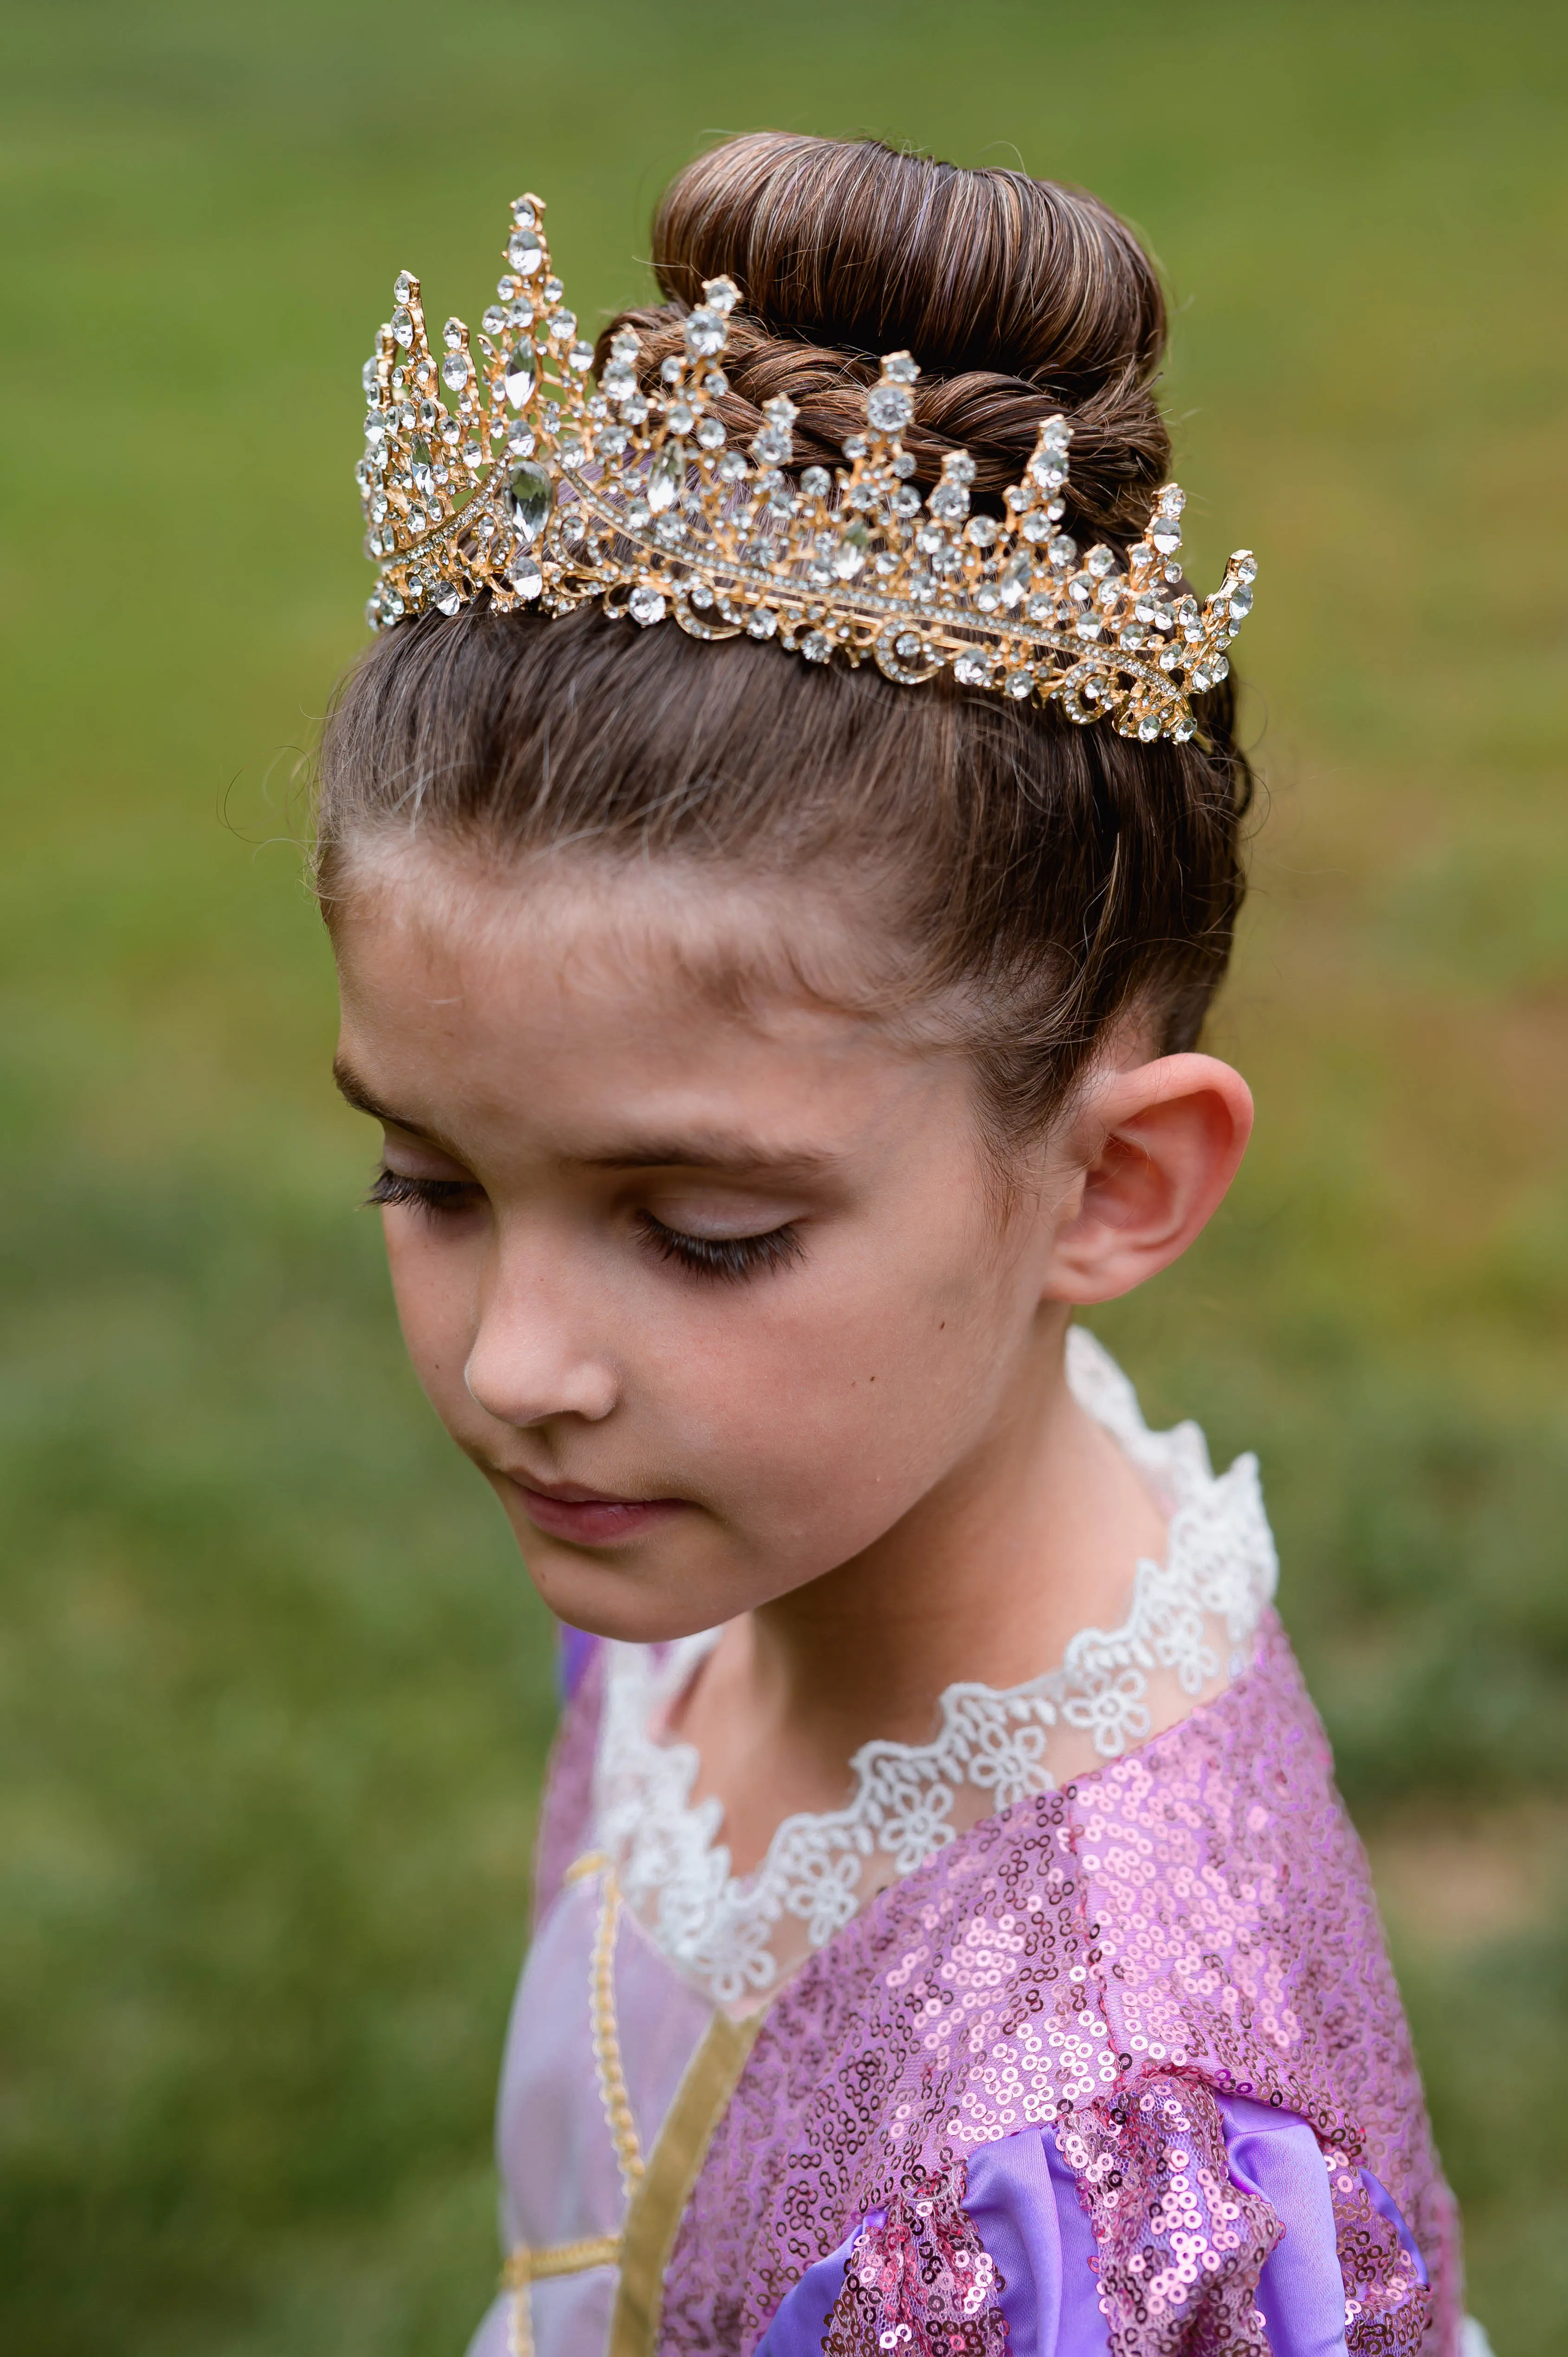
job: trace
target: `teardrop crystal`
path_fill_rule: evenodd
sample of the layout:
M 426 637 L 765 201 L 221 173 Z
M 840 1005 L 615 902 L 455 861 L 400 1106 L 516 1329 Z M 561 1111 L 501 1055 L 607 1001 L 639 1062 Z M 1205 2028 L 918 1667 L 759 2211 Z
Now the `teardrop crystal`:
M 649 507 L 655 514 L 668 510 L 674 504 L 684 484 L 686 468 L 684 446 L 679 439 L 671 438 L 664 443 L 653 462 L 648 479 L 645 494 Z
M 865 567 L 870 535 L 864 522 L 857 520 L 846 525 L 831 560 L 832 573 L 840 580 L 848 582 L 855 578 Z
M 504 387 L 507 398 L 514 409 L 521 410 L 532 395 L 538 382 L 538 364 L 532 347 L 526 343 L 520 343 L 505 362 Z
M 548 472 L 536 461 L 523 461 L 513 467 L 508 482 L 508 509 L 521 538 L 528 543 L 535 542 L 549 518 L 553 502 L 553 488 Z
M 1027 557 L 1021 554 L 1015 557 L 1004 570 L 998 583 L 1002 604 L 1011 611 L 1021 604 L 1032 581 L 1032 567 Z

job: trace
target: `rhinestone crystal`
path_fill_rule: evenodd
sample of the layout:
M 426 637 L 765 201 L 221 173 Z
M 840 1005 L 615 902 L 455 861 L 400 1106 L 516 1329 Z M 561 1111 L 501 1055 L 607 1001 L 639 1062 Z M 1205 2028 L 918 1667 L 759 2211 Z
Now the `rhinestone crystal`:
M 884 382 L 875 386 L 867 398 L 866 408 L 867 422 L 875 432 L 886 435 L 897 434 L 911 420 L 914 406 L 912 395 L 901 385 Z
M 539 271 L 543 259 L 543 250 L 541 239 L 532 228 L 519 226 L 509 240 L 507 256 L 510 267 L 523 276 L 532 276 Z
M 708 307 L 702 307 L 693 311 L 685 321 L 682 333 L 686 350 L 694 358 L 710 358 L 724 349 L 727 333 L 725 318 L 719 311 Z
M 507 577 L 519 597 L 531 600 L 539 597 L 542 589 L 542 573 L 537 560 L 527 547 L 519 547 L 513 552 L 507 567 Z
M 660 592 L 650 585 L 642 582 L 633 588 L 628 600 L 628 609 L 632 619 L 643 627 L 649 627 L 663 619 L 666 612 L 666 599 Z

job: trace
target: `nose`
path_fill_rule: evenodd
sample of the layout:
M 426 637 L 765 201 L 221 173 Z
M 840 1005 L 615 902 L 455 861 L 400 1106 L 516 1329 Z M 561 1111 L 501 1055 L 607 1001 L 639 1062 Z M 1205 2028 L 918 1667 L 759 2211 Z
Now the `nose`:
M 527 1265 L 502 1265 L 480 1301 L 478 1327 L 464 1372 L 467 1391 L 484 1413 L 518 1428 L 569 1415 L 595 1423 L 609 1415 L 619 1397 L 620 1377 L 612 1357 L 594 1340 L 586 1309 L 552 1273 L 547 1262 L 530 1254 Z

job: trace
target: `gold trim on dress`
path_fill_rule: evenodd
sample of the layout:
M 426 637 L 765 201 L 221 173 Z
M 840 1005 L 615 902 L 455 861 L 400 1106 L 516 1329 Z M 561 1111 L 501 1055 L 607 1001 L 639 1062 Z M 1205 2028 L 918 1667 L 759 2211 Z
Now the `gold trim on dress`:
M 639 2184 L 629 2203 L 621 2235 L 620 2275 L 606 2357 L 653 2357 L 660 2326 L 665 2272 L 681 2222 L 714 2135 L 725 2113 L 762 2023 L 761 2013 L 740 2021 L 716 2011 L 682 2080 Z
M 502 2270 L 502 2286 L 510 2294 L 510 2357 L 533 2357 L 530 2289 L 532 2282 L 615 2265 L 620 2268 L 607 2357 L 652 2357 L 660 2325 L 665 2270 L 687 2202 L 762 2023 L 760 2012 L 742 2021 L 715 2011 L 681 2081 L 650 2157 L 642 2157 L 622 2066 L 614 1995 L 614 1957 L 621 1900 L 612 1864 L 603 1853 L 589 1853 L 568 1868 L 567 1882 L 603 1878 L 593 1954 L 590 1999 L 593 2042 L 602 2104 L 628 2201 L 621 2233 L 536 2249 L 523 2244 L 512 2250 Z

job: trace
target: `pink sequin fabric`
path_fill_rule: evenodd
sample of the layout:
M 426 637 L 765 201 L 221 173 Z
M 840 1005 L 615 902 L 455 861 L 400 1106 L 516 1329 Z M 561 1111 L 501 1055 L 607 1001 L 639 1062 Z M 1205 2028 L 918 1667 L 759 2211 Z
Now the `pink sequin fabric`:
M 886 2209 L 858 2237 L 846 2267 L 843 2291 L 829 2319 L 823 2357 L 854 2357 L 875 2349 L 884 2357 L 1004 2357 L 1006 2330 L 999 2302 L 1000 2277 L 961 2205 L 965 2179 L 961 2166 L 908 2179 L 893 2193 Z
M 1432 2148 L 1420 2085 L 1361 1852 L 1333 1784 L 1329 1750 L 1282 1629 L 1268 1616 L 1252 1664 L 1226 1692 L 1134 1753 L 986 1821 L 880 1895 L 795 1975 L 773 2001 L 685 2213 L 667 2274 L 662 2350 L 748 2357 L 791 2286 L 875 2211 L 902 2224 L 896 2255 L 885 2224 L 867 2227 L 862 2273 L 835 2321 L 835 2357 L 922 2349 L 912 2314 L 875 2325 L 875 2303 L 966 2247 L 957 2217 L 940 2227 L 908 2204 L 952 2198 L 968 2154 L 1031 2124 L 1052 2123 L 1096 2232 L 1100 2294 L 1115 2357 L 1213 2357 L 1269 2347 L 1255 2287 L 1280 2225 L 1266 2204 L 1229 2179 L 1216 2093 L 1248 2094 L 1304 2116 L 1321 2143 L 1336 2207 L 1351 2357 L 1457 2357 L 1460 2306 L 1453 2205 Z M 1421 2248 L 1430 2290 L 1361 2181 L 1363 2167 L 1388 2189 Z M 925 2349 L 968 2347 L 928 2302 Z M 556 1811 L 556 1851 L 569 1830 Z

